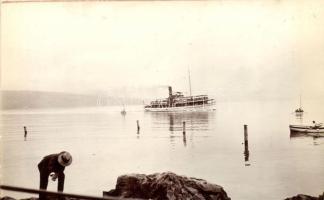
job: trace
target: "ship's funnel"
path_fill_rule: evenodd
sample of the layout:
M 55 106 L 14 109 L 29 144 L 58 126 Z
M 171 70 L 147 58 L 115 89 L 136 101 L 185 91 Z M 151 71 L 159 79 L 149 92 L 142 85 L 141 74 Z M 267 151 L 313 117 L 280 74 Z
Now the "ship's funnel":
M 169 92 L 169 98 L 173 97 L 172 96 L 172 87 L 170 86 L 168 86 Z

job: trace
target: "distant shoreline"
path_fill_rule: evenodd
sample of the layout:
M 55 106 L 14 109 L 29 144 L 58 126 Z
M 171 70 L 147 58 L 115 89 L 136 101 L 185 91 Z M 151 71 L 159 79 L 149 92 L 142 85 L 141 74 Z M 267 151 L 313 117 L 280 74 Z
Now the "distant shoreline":
M 142 105 L 142 99 L 116 97 L 116 96 L 88 94 L 79 94 L 65 93 L 53 92 L 31 91 L 1 91 L 1 97 L 2 103 L 1 108 L 2 110 L 23 109 L 51 109 L 51 108 L 55 109 L 90 107 L 116 106 L 125 104 L 130 105 Z

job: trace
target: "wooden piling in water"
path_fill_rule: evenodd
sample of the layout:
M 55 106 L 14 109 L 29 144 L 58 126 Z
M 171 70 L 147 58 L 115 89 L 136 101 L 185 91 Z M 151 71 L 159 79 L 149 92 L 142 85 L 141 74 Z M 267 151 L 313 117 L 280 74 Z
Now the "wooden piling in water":
M 187 133 L 186 132 L 186 123 L 187 122 L 183 121 L 183 134 Z
M 244 125 L 244 142 L 245 146 L 248 146 L 248 129 L 247 125 Z
M 24 136 L 25 140 L 27 136 L 27 129 L 25 125 L 24 127 Z
M 140 130 L 139 120 L 137 120 L 137 132 L 141 131 Z
M 183 137 L 183 143 L 185 147 L 187 143 L 186 137 L 186 134 L 184 132 Z
M 248 141 L 248 129 L 247 125 L 244 125 L 244 148 L 245 146 L 244 151 L 244 155 L 246 163 L 248 160 L 249 162 L 249 156 Z M 246 166 L 250 166 L 248 165 L 250 164 L 246 165 Z

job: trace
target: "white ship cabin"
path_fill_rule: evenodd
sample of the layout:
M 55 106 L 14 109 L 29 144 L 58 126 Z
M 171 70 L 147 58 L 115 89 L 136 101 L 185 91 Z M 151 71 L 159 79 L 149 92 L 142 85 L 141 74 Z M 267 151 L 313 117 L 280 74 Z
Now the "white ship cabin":
M 174 107 L 192 106 L 196 105 L 200 105 L 209 104 L 211 100 L 212 99 L 209 99 L 207 95 L 198 95 L 196 96 L 190 96 L 177 98 L 173 99 L 173 103 L 172 103 Z
M 162 108 L 169 107 L 168 104 L 169 100 L 168 102 L 168 99 L 156 99 L 158 100 L 151 101 L 150 105 L 144 107 L 158 108 Z
M 213 99 L 209 99 L 207 95 L 187 96 L 186 97 L 180 92 L 175 92 L 177 93 L 173 94 L 168 98 L 163 99 L 159 99 L 152 101 L 151 101 L 150 105 L 146 106 L 147 107 L 154 108 L 158 108 L 177 107 L 192 106 L 199 105 L 210 104 Z

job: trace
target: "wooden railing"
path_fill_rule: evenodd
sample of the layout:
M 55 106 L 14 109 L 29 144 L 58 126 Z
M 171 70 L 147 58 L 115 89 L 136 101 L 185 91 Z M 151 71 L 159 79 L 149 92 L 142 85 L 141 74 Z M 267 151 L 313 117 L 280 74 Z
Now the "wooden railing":
M 28 193 L 35 194 L 43 194 L 51 196 L 60 197 L 67 197 L 85 200 L 143 200 L 145 199 L 133 198 L 124 198 L 109 196 L 105 195 L 105 197 L 99 197 L 84 195 L 67 193 L 50 191 L 45 190 L 33 189 L 20 187 L 4 185 L 0 185 L 0 189 L 3 190 L 13 191 L 18 192 Z

